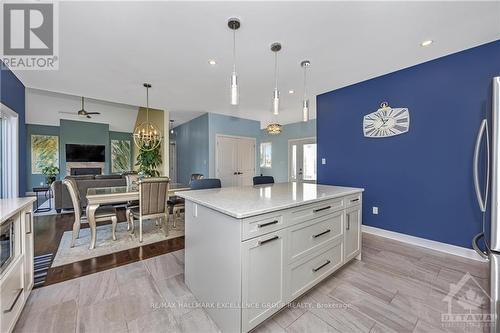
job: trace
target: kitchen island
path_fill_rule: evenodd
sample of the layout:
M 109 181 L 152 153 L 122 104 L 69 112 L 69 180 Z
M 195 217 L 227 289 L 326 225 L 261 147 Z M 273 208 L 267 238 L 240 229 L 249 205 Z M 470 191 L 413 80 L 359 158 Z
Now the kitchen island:
M 186 199 L 185 222 L 185 282 L 195 296 L 223 332 L 248 332 L 352 259 L 361 257 L 361 213 L 363 189 L 302 183 L 279 183 L 259 186 L 250 186 L 180 192 L 175 194 Z

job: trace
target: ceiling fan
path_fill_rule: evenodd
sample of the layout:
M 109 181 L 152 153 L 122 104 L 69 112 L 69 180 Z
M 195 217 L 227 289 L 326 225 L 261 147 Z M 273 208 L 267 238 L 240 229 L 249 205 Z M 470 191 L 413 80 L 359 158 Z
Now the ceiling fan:
M 79 110 L 76 114 L 73 112 L 64 112 L 60 111 L 59 113 L 65 114 L 69 114 L 81 116 L 90 119 L 92 118 L 91 115 L 98 115 L 101 113 L 99 112 L 87 112 L 84 108 L 84 98 L 82 95 L 81 100 L 81 110 Z

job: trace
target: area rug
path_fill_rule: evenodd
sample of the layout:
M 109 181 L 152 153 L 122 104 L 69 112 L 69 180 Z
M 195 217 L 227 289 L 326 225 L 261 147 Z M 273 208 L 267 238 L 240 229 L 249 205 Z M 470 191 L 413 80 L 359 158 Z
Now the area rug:
M 51 267 L 55 267 L 79 261 L 96 257 L 121 251 L 177 237 L 184 236 L 184 220 L 182 216 L 178 220 L 175 230 L 172 226 L 172 216 L 169 220 L 168 235 L 165 236 L 163 229 L 155 225 L 155 220 L 147 220 L 143 222 L 143 242 L 139 243 L 139 230 L 138 221 L 135 221 L 135 233 L 131 234 L 127 229 L 127 222 L 121 222 L 117 224 L 116 236 L 118 240 L 112 241 L 112 228 L 111 224 L 96 227 L 97 235 L 96 246 L 93 250 L 89 250 L 90 238 L 90 228 L 80 229 L 80 237 L 77 239 L 73 248 L 70 247 L 72 235 L 71 231 L 64 232 L 55 257 Z

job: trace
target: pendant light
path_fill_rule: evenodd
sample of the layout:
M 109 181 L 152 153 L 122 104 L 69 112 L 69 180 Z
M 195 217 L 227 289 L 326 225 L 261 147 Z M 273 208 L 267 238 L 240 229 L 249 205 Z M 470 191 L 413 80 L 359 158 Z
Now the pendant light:
M 170 134 L 174 134 L 173 123 L 174 125 L 174 120 L 170 120 L 169 124 L 170 130 Z
M 271 135 L 277 135 L 281 133 L 282 131 L 282 125 L 281 125 L 277 123 L 270 123 L 266 128 L 266 132 Z
M 142 84 L 146 89 L 147 108 L 146 111 L 146 122 L 144 122 L 135 128 L 133 136 L 135 145 L 142 151 L 151 151 L 159 147 L 162 140 L 162 136 L 160 131 L 154 124 L 150 122 L 149 117 L 149 88 L 151 88 L 151 84 L 147 83 Z
M 239 104 L 239 90 L 237 81 L 236 64 L 236 36 L 235 38 L 236 31 L 241 25 L 239 18 L 230 18 L 228 21 L 228 26 L 233 32 L 233 70 L 231 75 L 230 84 L 230 95 L 231 105 L 235 105 L 235 106 Z
M 275 89 L 274 87 L 272 106 L 274 116 L 275 115 L 279 115 L 279 107 L 280 101 L 279 96 L 280 94 L 278 88 L 278 53 L 281 49 L 282 47 L 280 43 L 276 42 L 271 45 L 271 51 L 274 52 L 275 56 Z
M 304 74 L 304 94 L 302 103 L 303 121 L 303 122 L 307 122 L 309 119 L 309 100 L 307 94 L 307 70 L 310 65 L 310 61 L 309 60 L 305 60 L 301 62 L 301 67 L 303 68 Z

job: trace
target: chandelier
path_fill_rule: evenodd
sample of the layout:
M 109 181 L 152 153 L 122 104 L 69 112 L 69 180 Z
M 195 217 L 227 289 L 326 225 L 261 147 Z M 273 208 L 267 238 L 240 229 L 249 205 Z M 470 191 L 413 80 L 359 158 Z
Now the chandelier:
M 266 128 L 267 133 L 271 135 L 277 135 L 281 133 L 282 131 L 282 125 L 281 125 L 277 123 L 271 123 L 273 124 L 269 124 Z
M 146 89 L 147 106 L 146 113 L 146 121 L 137 126 L 134 131 L 133 136 L 135 145 L 142 151 L 151 151 L 159 147 L 162 140 L 162 136 L 161 132 L 154 124 L 149 121 L 149 88 L 151 88 L 151 84 L 147 83 L 142 84 Z

